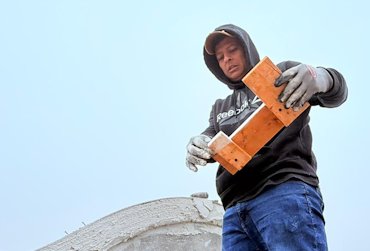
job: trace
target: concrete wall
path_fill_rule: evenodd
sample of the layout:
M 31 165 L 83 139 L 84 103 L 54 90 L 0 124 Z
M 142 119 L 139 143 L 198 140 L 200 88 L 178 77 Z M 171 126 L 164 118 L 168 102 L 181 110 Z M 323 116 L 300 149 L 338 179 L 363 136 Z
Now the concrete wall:
M 114 213 L 85 226 L 57 241 L 39 249 L 39 251 L 78 251 L 87 250 L 112 251 L 135 250 L 185 250 L 189 251 L 206 250 L 221 250 L 221 229 L 223 209 L 219 203 L 202 198 L 167 198 L 144 203 L 127 208 Z

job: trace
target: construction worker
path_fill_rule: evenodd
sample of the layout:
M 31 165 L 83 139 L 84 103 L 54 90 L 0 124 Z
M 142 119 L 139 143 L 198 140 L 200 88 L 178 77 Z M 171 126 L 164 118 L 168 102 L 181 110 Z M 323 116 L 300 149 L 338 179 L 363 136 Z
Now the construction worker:
M 283 129 L 260 150 L 242 170 L 232 175 L 220 165 L 216 177 L 216 188 L 225 209 L 223 223 L 222 242 L 223 250 L 311 250 L 328 250 L 324 225 L 323 202 L 319 187 L 319 180 L 316 172 L 317 164 L 312 148 L 312 137 L 309 125 L 309 116 L 310 108 L 308 108 L 289 126 Z M 232 93 L 225 98 L 216 100 L 212 108 L 209 119 L 209 126 L 200 135 L 192 137 L 187 147 L 186 165 L 193 171 L 197 171 L 197 166 L 203 166 L 214 161 L 208 143 L 220 130 L 230 136 L 262 103 L 241 80 L 260 60 L 258 52 L 246 31 L 234 25 L 229 24 L 218 27 L 206 38 L 203 51 L 205 63 L 214 76 L 231 89 Z M 287 108 L 300 109 L 305 102 L 324 107 L 337 107 L 347 99 L 347 88 L 345 80 L 339 72 L 332 68 L 316 67 L 292 61 L 284 61 L 277 65 L 283 73 L 275 82 L 276 87 L 288 83 L 278 98 Z

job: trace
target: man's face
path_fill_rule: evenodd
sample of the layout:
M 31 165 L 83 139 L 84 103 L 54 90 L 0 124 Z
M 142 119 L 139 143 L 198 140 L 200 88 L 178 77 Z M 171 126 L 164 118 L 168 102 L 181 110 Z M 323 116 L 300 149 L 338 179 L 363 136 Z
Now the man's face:
M 215 47 L 215 55 L 220 67 L 226 76 L 232 81 L 240 81 L 244 77 L 247 72 L 246 61 L 243 48 L 237 39 L 232 37 L 226 37 L 218 43 Z

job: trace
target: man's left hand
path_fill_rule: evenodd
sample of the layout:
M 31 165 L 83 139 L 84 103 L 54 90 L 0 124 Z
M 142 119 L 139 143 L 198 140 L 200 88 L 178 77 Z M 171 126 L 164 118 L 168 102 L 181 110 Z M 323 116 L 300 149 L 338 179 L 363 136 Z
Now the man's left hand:
M 333 82 L 332 78 L 328 72 L 323 68 L 316 68 L 309 65 L 304 64 L 300 64 L 287 70 L 283 72 L 277 80 L 276 79 L 275 86 L 277 87 L 287 82 L 287 85 L 284 90 L 279 96 L 279 101 L 285 103 L 285 107 L 288 108 L 293 107 L 294 110 L 297 110 L 303 106 L 306 101 L 310 100 L 313 95 L 317 93 L 323 93 L 328 91 L 332 86 Z

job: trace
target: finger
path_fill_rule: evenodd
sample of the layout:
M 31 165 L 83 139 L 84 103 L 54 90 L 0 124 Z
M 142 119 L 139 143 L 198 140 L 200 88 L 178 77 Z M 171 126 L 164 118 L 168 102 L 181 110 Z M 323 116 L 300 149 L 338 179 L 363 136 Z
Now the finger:
M 289 97 L 285 104 L 285 107 L 288 108 L 295 106 L 300 106 L 299 102 L 301 102 L 302 97 L 303 97 L 307 90 L 306 86 L 302 84 L 289 96 Z
M 214 155 L 214 153 L 209 147 L 209 141 L 210 143 L 212 139 L 209 137 L 204 135 L 204 140 L 206 144 L 206 147 L 203 149 L 211 155 Z
M 203 150 L 210 155 L 210 157 L 214 155 L 214 153 L 208 146 L 204 149 Z
M 186 158 L 187 161 L 194 165 L 198 165 L 205 166 L 207 163 L 207 161 L 201 158 L 199 158 L 193 155 L 189 154 L 188 154 Z
M 298 79 L 294 78 L 291 80 L 290 80 L 288 84 L 281 93 L 278 98 L 280 102 L 286 102 L 289 98 L 301 84 Z
M 299 111 L 303 106 L 305 102 L 307 94 L 306 93 L 308 92 L 304 93 L 300 100 L 299 100 L 294 104 L 292 104 L 292 107 L 294 111 Z
M 284 90 L 279 96 L 278 99 L 279 97 L 280 102 L 286 102 L 288 99 L 295 91 L 301 84 L 303 79 L 304 73 L 303 71 L 299 70 L 295 76 L 291 79 L 290 80 Z M 301 67 L 298 68 L 301 69 Z
M 213 155 L 213 151 L 208 147 L 208 143 L 209 143 L 211 139 L 209 137 L 203 136 L 205 137 L 197 137 L 193 138 L 192 142 L 192 145 L 199 149 L 198 153 L 196 155 L 200 156 L 198 157 L 203 157 L 207 159 L 208 159 Z
M 291 79 L 295 77 L 298 71 L 297 67 L 293 67 L 285 71 L 277 78 L 275 82 L 275 86 L 278 87 L 287 82 Z
M 197 172 L 198 170 L 198 168 L 193 164 L 187 161 L 186 162 L 186 166 L 192 171 Z
M 193 144 L 203 149 L 208 147 L 208 144 L 210 140 L 208 137 L 202 136 L 197 136 L 199 137 L 194 137 L 193 140 Z
M 196 146 L 190 144 L 187 148 L 189 154 L 193 155 L 199 158 L 206 159 L 210 159 L 212 155 L 207 151 Z
M 297 107 L 301 108 L 305 103 L 311 99 L 314 93 L 312 91 L 308 90 L 304 93 L 304 94 L 299 101 L 297 101 L 293 108 L 296 107 Z

